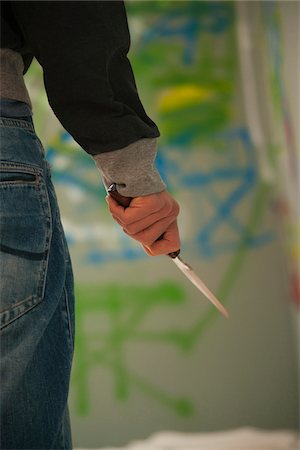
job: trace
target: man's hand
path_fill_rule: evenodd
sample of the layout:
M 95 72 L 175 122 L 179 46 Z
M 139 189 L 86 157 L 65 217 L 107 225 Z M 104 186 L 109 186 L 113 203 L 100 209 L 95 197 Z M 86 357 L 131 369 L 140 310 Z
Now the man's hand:
M 174 252 L 180 248 L 180 242 L 177 221 L 177 217 L 179 213 L 179 205 L 168 192 L 165 190 L 159 193 L 133 198 L 129 207 L 125 208 L 119 205 L 113 198 L 108 195 L 107 200 L 110 212 L 115 220 L 120 224 L 126 234 L 141 243 L 146 253 L 152 256 Z

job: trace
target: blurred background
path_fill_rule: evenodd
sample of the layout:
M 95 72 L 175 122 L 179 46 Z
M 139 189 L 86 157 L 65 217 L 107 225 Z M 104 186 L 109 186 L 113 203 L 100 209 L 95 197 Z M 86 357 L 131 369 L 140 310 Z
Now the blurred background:
M 166 257 L 149 258 L 136 242 L 129 239 L 108 215 L 101 179 L 93 161 L 61 126 L 49 108 L 44 90 L 41 70 L 36 62 L 25 78 L 33 102 L 36 130 L 45 147 L 52 171 L 73 263 L 76 289 L 76 348 L 70 395 L 74 447 L 99 447 L 125 444 L 133 439 L 142 439 L 159 430 L 193 431 L 216 431 L 248 426 L 272 430 L 281 429 L 295 430 L 299 423 L 299 390 L 298 361 L 300 286 L 299 192 L 300 138 L 299 126 L 300 24 L 299 2 L 287 1 L 125 1 L 131 35 L 131 49 L 128 56 L 132 64 L 140 97 L 148 114 L 157 124 L 161 132 L 157 165 L 169 189 L 181 205 L 180 225 L 183 258 L 189 262 L 230 311 L 230 320 L 224 319 Z

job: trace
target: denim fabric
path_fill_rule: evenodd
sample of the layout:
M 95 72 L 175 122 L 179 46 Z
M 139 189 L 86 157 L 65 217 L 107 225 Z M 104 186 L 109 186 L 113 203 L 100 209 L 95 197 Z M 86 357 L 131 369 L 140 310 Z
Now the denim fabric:
M 72 444 L 67 400 L 71 367 L 74 347 L 74 298 L 72 266 L 68 249 L 61 223 L 59 210 L 55 193 L 51 178 L 50 167 L 45 158 L 42 146 L 34 131 L 31 116 L 23 118 L 1 118 L 0 191 L 1 235 L 0 246 L 1 314 L 1 449 L 72 449 Z
M 0 97 L 0 116 L 3 117 L 8 117 L 17 118 L 26 117 L 26 120 L 28 120 L 28 116 L 32 116 L 32 110 L 30 106 L 26 103 L 17 100 Z

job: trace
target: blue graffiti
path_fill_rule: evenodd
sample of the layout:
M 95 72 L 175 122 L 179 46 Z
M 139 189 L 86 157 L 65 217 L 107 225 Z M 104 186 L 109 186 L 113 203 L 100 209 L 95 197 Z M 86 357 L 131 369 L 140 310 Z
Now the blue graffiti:
M 166 38 L 178 38 L 185 43 L 182 56 L 182 61 L 185 65 L 189 65 L 193 63 L 199 51 L 199 45 L 198 38 L 199 34 L 204 32 L 208 33 L 219 34 L 225 32 L 230 26 L 232 22 L 232 18 L 231 9 L 223 5 L 219 2 L 213 2 L 200 10 L 193 16 L 189 10 L 185 16 L 182 10 L 169 12 L 164 15 L 152 24 L 151 28 L 144 33 L 141 40 L 141 45 L 145 46 L 159 39 Z
M 174 193 L 182 191 L 190 192 L 192 201 L 196 193 L 199 203 L 194 213 L 195 221 L 199 229 L 194 235 L 189 237 L 182 245 L 187 249 L 192 249 L 206 258 L 212 258 L 219 254 L 234 252 L 245 234 L 246 220 L 241 214 L 237 215 L 240 205 L 247 200 L 258 184 L 258 175 L 255 156 L 255 151 L 247 129 L 241 127 L 217 134 L 207 143 L 214 155 L 220 155 L 213 159 L 212 168 L 201 169 L 201 159 L 205 155 L 200 150 L 195 159 L 195 150 L 182 149 L 177 143 L 176 147 L 166 146 L 159 151 L 156 163 L 159 170 L 170 191 Z M 105 192 L 99 178 L 99 184 L 88 177 L 92 170 L 96 170 L 94 163 L 82 157 L 79 152 L 74 161 L 74 156 L 63 155 L 73 161 L 69 170 L 55 169 L 55 158 L 60 155 L 54 150 L 49 147 L 46 158 L 53 164 L 53 177 L 56 185 L 62 184 L 65 189 L 76 187 L 86 196 L 95 198 L 98 202 L 101 197 L 105 198 Z M 81 259 L 83 264 L 98 265 L 115 261 L 136 261 L 146 257 L 141 247 L 132 241 L 120 230 L 115 232 L 119 245 L 118 250 L 105 250 L 93 245 L 92 249 L 86 248 Z M 274 233 L 270 231 L 261 231 L 253 236 L 248 236 L 246 244 L 249 248 L 256 248 L 266 245 L 274 239 Z M 200 203 L 203 199 L 211 205 L 213 213 L 206 217 L 200 217 Z M 83 200 L 74 206 L 78 213 L 84 213 L 86 202 Z M 70 246 L 76 244 L 76 238 L 66 229 L 67 239 Z M 184 168 L 184 164 L 190 157 L 192 162 L 188 169 Z M 219 233 L 225 225 L 230 229 L 230 233 Z M 64 133 L 61 137 L 63 142 L 69 142 L 68 135 Z M 229 187 L 227 195 L 223 194 L 225 185 Z M 219 187 L 222 192 L 222 197 L 215 191 Z M 70 141 L 71 146 L 75 144 Z
M 87 156 L 82 149 L 78 151 L 79 147 L 70 135 L 70 134 L 63 130 L 59 134 L 59 139 L 61 142 L 70 144 L 70 157 L 69 154 L 62 155 L 68 159 L 68 170 L 59 168 L 56 163 L 57 159 L 61 157 L 61 153 L 51 146 L 46 146 L 46 154 L 48 162 L 52 165 L 52 177 L 53 181 L 56 186 L 62 185 L 68 188 L 75 187 L 96 200 L 102 199 L 103 203 L 106 194 L 104 186 L 101 180 L 100 173 L 98 178 L 99 182 L 97 184 L 90 181 L 87 177 L 83 177 L 84 172 L 90 172 L 91 170 L 98 171 L 92 159 Z
M 128 262 L 131 261 L 135 261 L 148 258 L 146 254 L 141 248 L 131 248 L 133 247 L 122 248 L 122 245 L 120 245 L 120 250 L 112 251 L 104 251 L 100 249 L 94 249 L 87 252 L 82 261 L 83 265 L 89 264 L 94 265 L 98 265 L 109 262 L 116 262 L 124 260 Z
M 220 253 L 235 251 L 245 233 L 245 226 L 242 222 L 243 218 L 237 218 L 234 214 L 243 200 L 257 187 L 258 177 L 254 148 L 248 131 L 243 127 L 216 135 L 216 139 L 227 144 L 228 149 L 238 146 L 243 150 L 244 162 L 241 166 L 238 159 L 230 158 L 226 164 L 222 159 L 222 166 L 218 168 L 215 164 L 212 169 L 206 172 L 199 170 L 185 174 L 177 161 L 173 160 L 169 166 L 168 157 L 170 150 L 167 152 L 161 151 L 157 162 L 165 181 L 171 190 L 187 189 L 191 191 L 195 190 L 209 201 L 214 210 L 214 214 L 205 221 L 198 233 L 194 242 L 202 256 L 207 258 L 215 256 Z M 247 247 L 256 247 L 268 244 L 274 239 L 274 232 L 268 231 L 247 238 Z M 213 242 L 218 230 L 226 223 L 230 228 L 236 238 L 220 242 Z M 214 192 L 213 188 L 220 183 L 224 184 L 229 182 L 234 186 L 225 199 L 221 198 Z M 184 157 L 188 158 L 186 152 Z

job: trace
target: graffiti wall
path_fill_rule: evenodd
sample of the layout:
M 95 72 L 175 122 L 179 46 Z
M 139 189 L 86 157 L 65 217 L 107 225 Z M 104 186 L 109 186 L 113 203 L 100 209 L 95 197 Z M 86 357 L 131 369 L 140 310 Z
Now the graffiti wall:
M 297 390 L 296 353 L 289 309 L 289 282 L 279 229 L 274 210 L 274 179 L 263 176 L 259 146 L 253 135 L 246 104 L 236 23 L 239 12 L 232 2 L 162 1 L 126 1 L 132 45 L 129 54 L 141 99 L 149 116 L 156 122 L 161 132 L 157 165 L 169 189 L 181 205 L 180 224 L 183 257 L 188 260 L 230 311 L 230 320 L 224 319 L 182 275 L 167 257 L 149 258 L 136 242 L 129 239 L 108 215 L 102 182 L 93 161 L 62 128 L 50 110 L 43 88 L 41 71 L 37 64 L 31 67 L 27 80 L 33 102 L 36 128 L 46 150 L 59 200 L 63 222 L 73 262 L 76 290 L 76 349 L 70 396 L 74 443 L 78 447 L 119 445 L 162 429 L 187 430 L 213 430 L 248 425 L 269 428 L 293 428 L 297 422 Z M 276 32 L 271 38 L 275 44 L 280 37 Z M 266 21 L 270 34 L 274 23 Z

